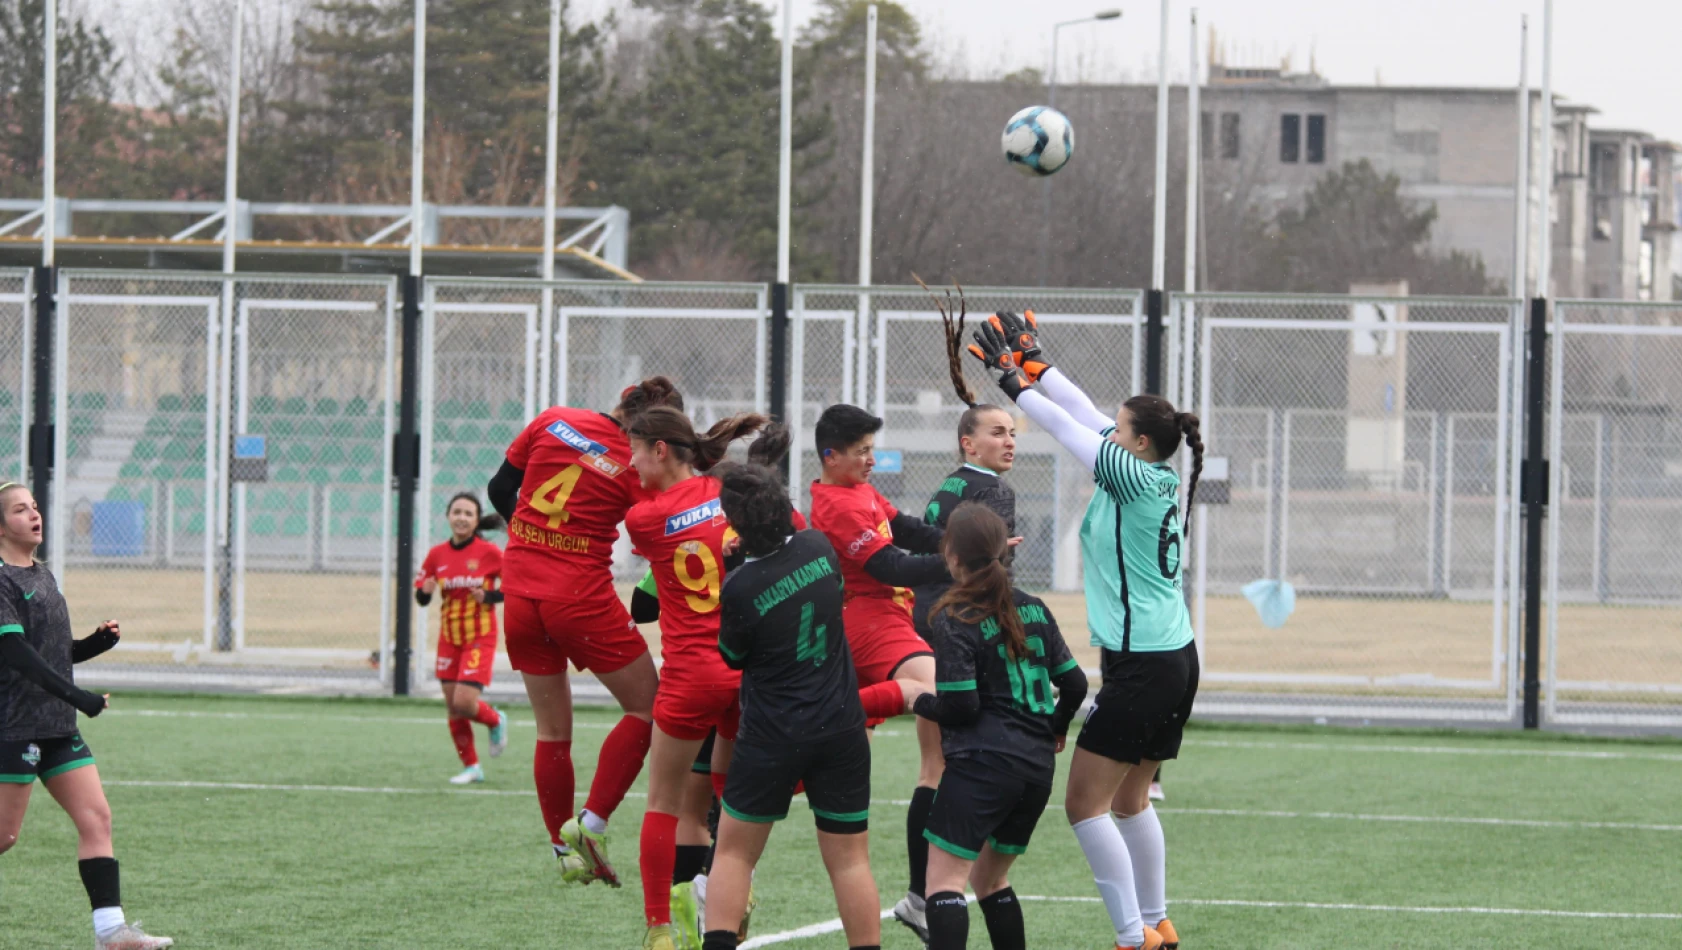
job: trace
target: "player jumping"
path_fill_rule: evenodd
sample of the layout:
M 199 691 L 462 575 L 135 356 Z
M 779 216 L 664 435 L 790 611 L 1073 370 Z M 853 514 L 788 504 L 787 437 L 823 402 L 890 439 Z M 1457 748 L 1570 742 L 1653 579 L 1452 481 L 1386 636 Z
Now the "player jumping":
M 981 504 L 963 503 L 951 514 L 942 548 L 955 582 L 931 610 L 937 656 L 937 692 L 916 699 L 916 715 L 941 725 L 946 766 L 924 835 L 929 840 L 927 919 L 932 950 L 962 950 L 968 936 L 968 911 L 963 894 L 967 880 L 978 897 L 994 950 L 1026 950 L 1022 908 L 1007 878 L 1009 867 L 1025 849 L 1052 791 L 1056 753 L 1062 751 L 1067 728 L 1087 695 L 1086 679 L 1043 601 L 1013 588 L 1005 564 L 1010 536 L 1002 519 Z
M 459 785 L 485 781 L 475 747 L 472 724 L 476 722 L 489 728 L 489 756 L 498 758 L 507 746 L 507 716 L 480 699 L 491 680 L 497 644 L 496 604 L 503 602 L 501 550 L 479 532 L 503 527 L 504 521 L 497 515 L 484 516 L 478 498 L 471 492 L 460 492 L 448 501 L 446 513 L 453 537 L 429 550 L 417 575 L 415 599 L 424 608 L 438 590 L 443 589 L 436 669 L 448 709 L 450 733 L 464 770 L 449 781 Z
M 651 750 L 647 808 L 643 821 L 640 852 L 646 923 L 645 950 L 673 950 L 671 902 L 677 830 L 683 805 L 685 782 L 697 752 L 710 731 L 717 728 L 711 775 L 714 790 L 722 790 L 738 728 L 740 674 L 726 666 L 717 651 L 719 599 L 724 576 L 727 524 L 719 503 L 719 481 L 704 474 L 723 459 L 730 442 L 763 428 L 769 420 L 758 414 L 741 414 L 716 423 L 705 435 L 696 435 L 688 418 L 678 409 L 657 406 L 638 415 L 629 425 L 633 464 L 644 488 L 655 495 L 629 510 L 625 526 L 637 553 L 650 561 L 660 601 L 662 671 L 653 707 L 654 731 Z
M 1167 462 L 1185 440 L 1194 455 L 1186 502 L 1189 511 L 1204 456 L 1198 419 L 1156 396 L 1136 395 L 1125 402 L 1112 423 L 1073 382 L 1052 367 L 1039 344 L 1036 322 L 1001 313 L 978 333 L 972 351 L 995 375 L 999 386 L 1031 418 L 1093 472 L 1097 487 L 1080 528 L 1091 644 L 1102 648 L 1103 685 L 1077 742 L 1067 786 L 1066 811 L 1112 921 L 1118 947 L 1175 950 L 1180 940 L 1166 916 L 1164 836 L 1147 795 L 1159 763 L 1176 757 L 1197 690 L 1200 667 L 1179 573 L 1183 537 L 1178 498 L 1179 476 Z
M 767 843 L 773 823 L 786 817 L 797 784 L 803 783 L 816 826 L 819 849 L 832 884 L 848 945 L 856 950 L 876 950 L 881 939 L 878 894 L 868 862 L 870 745 L 843 622 L 841 562 L 821 532 L 795 530 L 781 477 L 767 467 L 734 465 L 722 475 L 721 506 L 739 535 L 746 562 L 728 575 L 723 591 L 718 650 L 731 668 L 742 670 L 740 729 L 725 788 L 703 950 L 729 950 L 738 946 L 738 924 L 749 899 L 751 874 Z
M 121 634 L 116 620 L 107 621 L 84 640 L 72 639 L 68 609 L 53 574 L 33 557 L 42 540 L 43 522 L 31 492 L 21 484 L 0 483 L 0 855 L 16 844 L 37 777 L 76 825 L 78 870 L 91 903 L 96 950 L 150 950 L 173 946 L 173 939 L 146 935 L 138 922 L 127 923 L 122 907 L 118 862 L 113 856 L 111 815 L 91 749 L 76 728 L 76 711 L 95 718 L 108 706 L 108 698 L 76 687 L 73 681 L 73 665 L 96 657 L 115 646 Z
M 630 445 L 623 426 L 638 413 L 655 405 L 681 405 L 681 397 L 666 377 L 652 377 L 626 389 L 612 414 L 555 406 L 538 415 L 514 440 L 486 491 L 492 505 L 508 522 L 509 543 L 504 558 L 506 644 L 512 666 L 522 674 L 538 730 L 533 771 L 541 811 L 565 882 L 586 884 L 597 879 L 620 886 L 607 854 L 607 822 L 640 772 L 650 744 L 652 709 L 658 679 L 648 648 L 612 584 L 612 551 L 619 523 L 633 504 L 648 496 L 630 463 Z M 572 698 L 567 673 L 568 663 L 594 673 L 626 713 L 603 741 L 585 809 L 574 818 L 575 773 L 572 758 Z

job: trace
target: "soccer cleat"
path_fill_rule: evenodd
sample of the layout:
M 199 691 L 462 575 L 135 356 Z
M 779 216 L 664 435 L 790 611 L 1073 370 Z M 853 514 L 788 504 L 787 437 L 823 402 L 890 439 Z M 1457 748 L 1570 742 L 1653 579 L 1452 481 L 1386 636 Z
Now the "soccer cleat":
M 677 950 L 702 950 L 703 931 L 704 925 L 700 916 L 692 882 L 682 882 L 672 888 L 670 900 L 673 942 Z
M 1162 950 L 1165 946 L 1163 938 L 1159 932 L 1151 927 L 1144 926 L 1144 939 L 1140 944 L 1130 947 L 1118 944 L 1115 950 Z
M 894 906 L 892 911 L 894 919 L 912 931 L 926 948 L 929 944 L 929 933 L 927 925 L 925 900 L 910 892 Z
M 95 937 L 95 950 L 157 950 L 174 946 L 173 938 L 151 936 L 142 931 L 139 920 L 131 923 L 126 923 L 106 937 Z
M 449 779 L 450 783 L 454 785 L 464 785 L 485 782 L 485 777 L 481 767 L 476 764 L 465 768 L 461 772 Z
M 1148 799 L 1152 801 L 1161 801 L 1165 800 L 1165 793 L 1163 787 L 1160 782 L 1153 782 L 1149 784 L 1148 793 Z
M 595 880 L 595 875 L 587 865 L 583 857 L 573 850 L 562 850 L 557 846 L 555 850 L 555 854 L 562 877 L 564 883 L 587 885 Z
M 677 950 L 672 938 L 669 925 L 656 925 L 648 929 L 643 942 L 643 950 Z
M 614 888 L 621 888 L 621 882 L 608 859 L 605 834 L 598 835 L 591 832 L 575 817 L 565 823 L 560 832 L 563 841 L 577 854 L 581 856 L 595 878 L 604 881 Z
M 1163 950 L 1178 950 L 1179 940 L 1177 933 L 1169 920 L 1165 918 L 1152 928 L 1161 936 Z
M 507 739 L 509 718 L 506 712 L 498 710 L 499 720 L 497 725 L 490 728 L 489 733 L 489 744 L 488 755 L 493 758 L 499 757 L 505 750 L 508 743 Z
M 738 942 L 743 943 L 747 942 L 751 918 L 758 904 L 756 891 L 751 876 L 750 879 L 750 887 L 747 901 L 738 931 Z

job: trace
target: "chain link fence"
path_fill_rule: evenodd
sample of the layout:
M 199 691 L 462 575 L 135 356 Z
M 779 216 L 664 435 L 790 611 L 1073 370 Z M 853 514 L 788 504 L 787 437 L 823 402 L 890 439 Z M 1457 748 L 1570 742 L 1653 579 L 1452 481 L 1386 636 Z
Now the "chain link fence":
M 1197 345 L 1181 371 L 1181 396 L 1200 413 L 1209 457 L 1193 523 L 1188 572 L 1209 694 L 1204 708 L 1333 716 L 1510 720 L 1514 714 L 1511 573 L 1514 562 L 1514 348 L 1518 301 L 1460 299 L 1182 295 L 1171 304 Z M 1295 610 L 1279 629 L 1268 628 L 1244 592 L 1255 596 L 1294 591 Z
M 59 273 L 54 417 L 58 426 L 49 549 L 79 627 L 130 615 L 118 654 L 88 674 L 101 680 L 241 687 L 279 679 L 374 687 L 388 646 L 393 537 L 390 446 L 394 426 L 395 282 L 379 278 L 237 277 L 198 274 L 64 270 Z
M 812 441 L 812 427 L 824 407 L 841 401 L 863 406 L 886 420 L 876 445 L 883 451 L 872 483 L 900 509 L 920 513 L 942 478 L 961 463 L 955 425 L 964 408 L 953 388 L 936 301 L 920 287 L 797 286 L 794 291 L 793 371 L 789 414 L 796 438 L 790 489 L 798 507 L 809 507 L 807 484 L 822 471 Z M 1060 368 L 1080 383 L 1102 410 L 1112 411 L 1141 387 L 1143 292 L 980 287 L 952 293 L 952 304 L 968 310 L 965 337 L 993 312 L 1033 310 L 1048 329 L 1047 340 Z M 1030 431 L 1025 419 L 1018 419 L 1019 438 L 1011 482 L 1017 493 L 1018 530 L 1026 537 L 1014 560 L 1018 579 L 1031 588 L 1079 589 L 1078 528 L 1092 489 L 1091 479 L 1047 435 Z M 976 361 L 963 358 L 964 377 L 979 402 L 1005 402 Z M 933 289 L 944 303 L 946 287 Z
M 1567 724 L 1682 727 L 1682 559 L 1677 552 L 1682 533 L 1682 305 L 1560 300 L 1555 304 L 1549 374 L 1550 517 L 1547 528 L 1546 708 L 1548 721 Z
M 10 481 L 25 482 L 28 474 L 27 435 L 32 410 L 30 370 L 33 310 L 32 302 L 33 274 L 30 270 L 0 269 L 0 482 Z

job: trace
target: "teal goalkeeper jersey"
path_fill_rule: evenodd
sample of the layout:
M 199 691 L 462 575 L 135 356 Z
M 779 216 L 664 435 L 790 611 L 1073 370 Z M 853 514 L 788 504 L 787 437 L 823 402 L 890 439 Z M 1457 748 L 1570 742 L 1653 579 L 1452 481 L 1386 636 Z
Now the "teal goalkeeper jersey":
M 1104 431 L 1106 439 L 1098 452 L 1094 474 L 1096 487 L 1080 529 L 1090 644 L 1120 652 L 1160 652 L 1176 650 L 1193 640 L 1193 632 L 1184 599 L 1180 565 L 1182 545 L 1177 473 L 1166 464 L 1147 464 L 1107 438 L 1113 427 Z

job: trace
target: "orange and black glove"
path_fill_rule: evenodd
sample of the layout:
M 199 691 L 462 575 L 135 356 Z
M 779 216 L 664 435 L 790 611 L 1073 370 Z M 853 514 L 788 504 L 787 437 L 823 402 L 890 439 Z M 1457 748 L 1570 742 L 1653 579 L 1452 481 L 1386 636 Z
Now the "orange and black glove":
M 994 377 L 999 388 L 1015 402 L 1023 391 L 1031 386 L 1031 382 L 1020 371 L 1004 334 L 994 318 L 971 335 L 975 342 L 966 347 L 970 354 L 980 361 Z
M 1037 383 L 1040 377 L 1051 365 L 1038 338 L 1037 320 L 1033 312 L 1027 309 L 1022 316 L 1006 312 L 999 312 L 989 319 L 989 323 L 998 329 L 1011 348 L 1015 363 L 1030 383 Z

